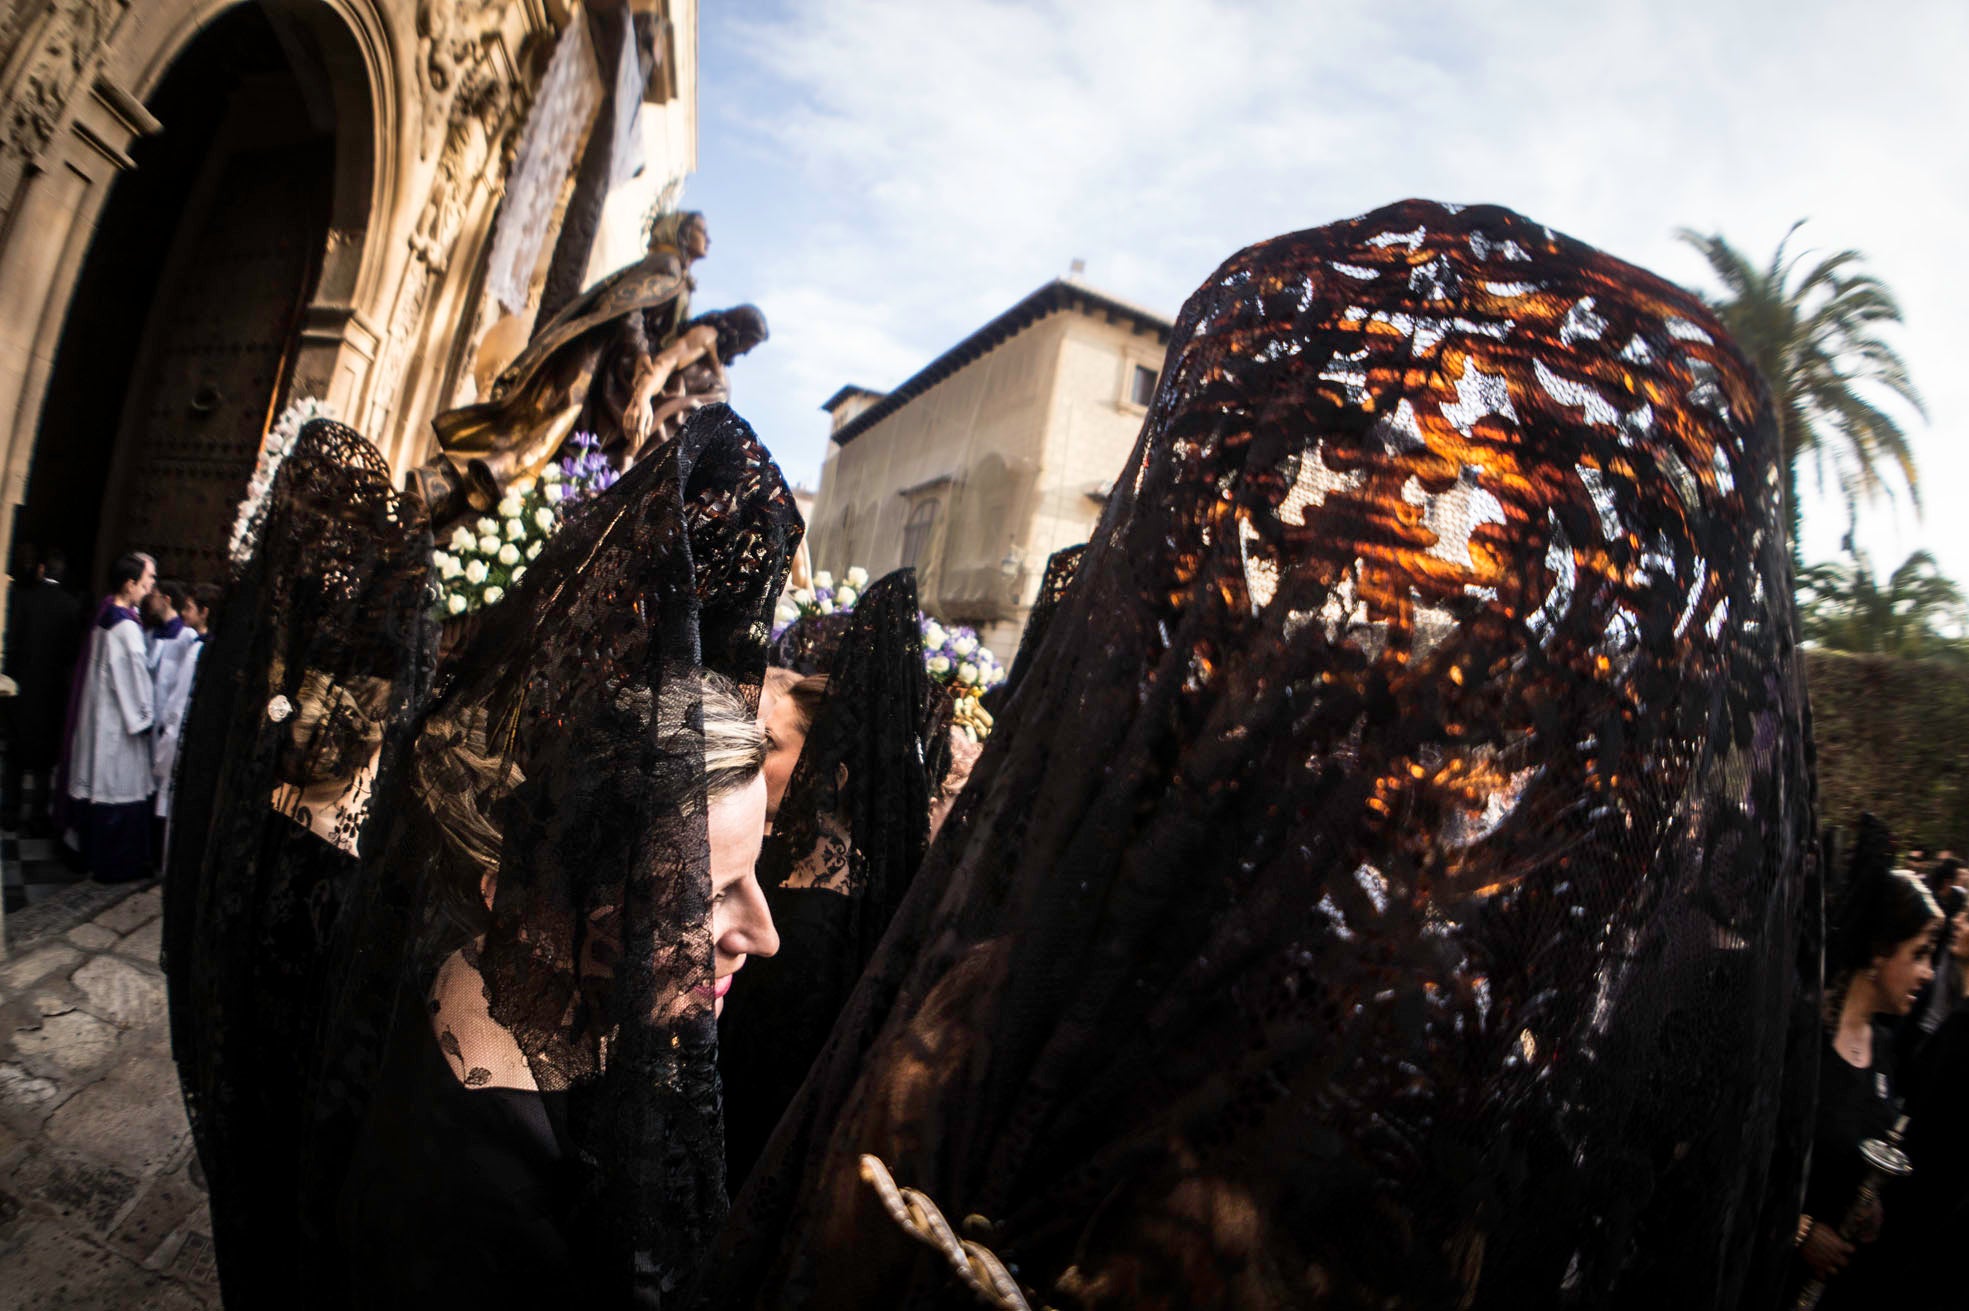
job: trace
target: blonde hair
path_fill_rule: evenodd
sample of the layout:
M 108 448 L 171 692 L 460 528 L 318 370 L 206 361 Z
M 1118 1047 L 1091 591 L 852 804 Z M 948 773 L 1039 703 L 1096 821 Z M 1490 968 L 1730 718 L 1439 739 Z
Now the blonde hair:
M 732 680 L 711 671 L 701 672 L 702 755 L 707 801 L 715 801 L 745 788 L 761 773 L 767 751 L 766 737 L 754 714 Z
M 484 931 L 479 918 L 492 903 L 503 844 L 503 830 L 495 818 L 497 803 L 524 782 L 524 773 L 506 751 L 492 744 L 510 739 L 510 720 L 497 725 L 482 705 L 445 724 L 428 724 L 412 762 L 414 790 L 425 800 L 424 811 L 453 858 L 464 861 L 454 903 L 474 932 Z M 766 752 L 766 736 L 735 682 L 709 670 L 671 667 L 665 679 L 697 678 L 702 732 L 681 723 L 666 727 L 663 737 L 677 759 L 701 758 L 706 805 L 745 789 L 762 773 Z M 675 803 L 683 814 L 696 813 L 698 792 L 688 786 Z

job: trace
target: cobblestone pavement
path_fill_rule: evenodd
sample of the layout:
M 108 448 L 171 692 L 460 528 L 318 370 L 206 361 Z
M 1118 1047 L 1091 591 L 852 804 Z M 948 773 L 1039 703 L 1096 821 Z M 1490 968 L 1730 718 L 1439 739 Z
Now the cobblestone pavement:
M 0 1308 L 191 1308 L 218 1307 L 207 1207 L 169 1048 L 164 980 L 159 970 L 160 892 L 153 886 L 117 901 L 71 927 L 18 944 L 0 964 Z

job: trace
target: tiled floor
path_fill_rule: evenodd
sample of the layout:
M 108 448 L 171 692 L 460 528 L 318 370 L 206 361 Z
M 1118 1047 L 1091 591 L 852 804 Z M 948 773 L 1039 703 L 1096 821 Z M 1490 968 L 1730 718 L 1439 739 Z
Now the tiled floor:
M 20 811 L 16 798 L 0 798 L 0 895 L 4 895 L 4 909 L 10 913 L 38 903 L 83 880 L 84 876 L 65 855 L 59 837 L 26 834 L 18 821 Z M 5 741 L 0 737 L 0 771 L 4 770 Z

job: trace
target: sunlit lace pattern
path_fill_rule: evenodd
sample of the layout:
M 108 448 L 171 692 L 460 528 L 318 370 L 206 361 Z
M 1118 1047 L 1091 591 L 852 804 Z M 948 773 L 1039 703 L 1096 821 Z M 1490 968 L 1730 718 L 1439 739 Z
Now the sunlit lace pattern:
M 1072 583 L 855 1000 L 743 1197 L 711 1284 L 713 1300 L 767 1306 L 932 1304 L 949 1276 L 913 1256 L 857 1176 L 863 1151 L 976 1231 L 1051 1306 L 1727 1306 L 1770 1289 L 1788 1241 L 1809 1127 L 1818 937 L 1808 725 L 1795 654 L 1775 433 L 1764 388 L 1706 308 L 1680 289 L 1506 210 L 1409 202 L 1244 250 L 1187 303 L 1142 436 Z

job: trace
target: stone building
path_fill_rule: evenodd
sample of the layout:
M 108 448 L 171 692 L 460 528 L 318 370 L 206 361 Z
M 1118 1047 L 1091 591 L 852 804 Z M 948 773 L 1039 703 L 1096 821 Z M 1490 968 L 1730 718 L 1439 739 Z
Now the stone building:
M 815 566 L 836 572 L 859 563 L 874 576 L 903 565 L 916 566 L 923 606 L 945 621 L 972 625 L 1008 661 L 1053 551 L 1087 540 L 1139 431 L 1171 335 L 1171 321 L 1069 279 L 1051 281 L 954 346 L 888 394 L 847 386 L 825 403 L 834 425 L 809 529 Z
M 17 549 L 63 547 L 75 581 L 95 583 L 122 549 L 150 549 L 173 574 L 220 579 L 231 520 L 270 421 L 294 397 L 314 396 L 372 440 L 400 474 L 429 453 L 431 415 L 475 393 L 524 340 L 544 300 L 550 310 L 600 273 L 639 257 L 645 213 L 696 164 L 696 0 L 0 0 L 0 573 Z

